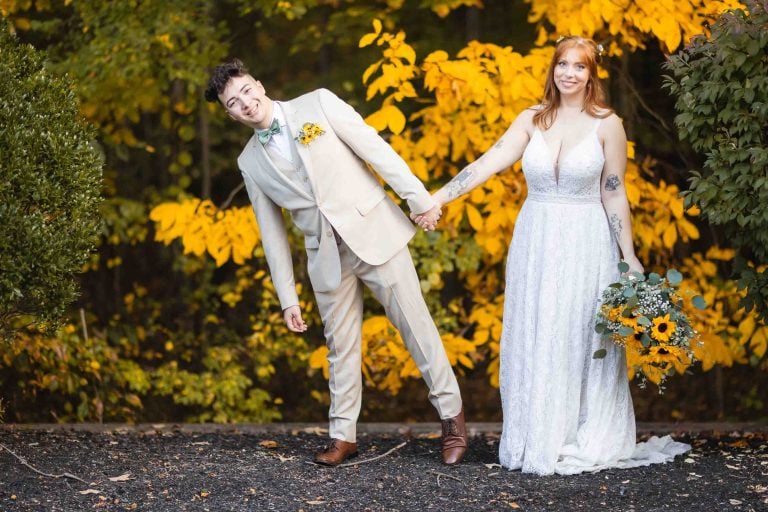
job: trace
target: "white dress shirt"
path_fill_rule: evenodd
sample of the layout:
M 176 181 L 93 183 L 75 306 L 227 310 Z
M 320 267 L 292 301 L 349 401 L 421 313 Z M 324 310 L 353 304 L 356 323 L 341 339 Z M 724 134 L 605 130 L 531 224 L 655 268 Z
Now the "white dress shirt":
M 271 127 L 272 121 L 277 120 L 281 129 L 279 133 L 273 134 L 265 146 L 273 150 L 276 150 L 282 157 L 291 162 L 293 162 L 293 158 L 290 144 L 294 143 L 293 142 L 291 135 L 288 131 L 289 129 L 286 123 L 285 116 L 280 102 L 274 101 L 273 104 L 273 118 L 269 124 Z

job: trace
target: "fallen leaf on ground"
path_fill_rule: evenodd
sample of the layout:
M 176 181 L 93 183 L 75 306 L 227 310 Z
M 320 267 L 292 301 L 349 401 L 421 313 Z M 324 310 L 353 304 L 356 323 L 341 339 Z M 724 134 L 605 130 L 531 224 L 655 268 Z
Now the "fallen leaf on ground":
M 290 461 L 296 459 L 296 456 L 287 456 L 287 457 L 280 454 L 277 455 L 277 456 L 280 461 L 281 462 L 285 462 Z
M 128 472 L 121 475 L 114 477 L 109 477 L 108 479 L 113 482 L 127 481 L 130 480 L 130 476 L 131 474 L 132 473 Z
M 729 502 L 732 505 L 741 505 L 743 501 L 735 499 L 730 499 Z
M 259 445 L 263 447 L 268 449 L 272 449 L 277 448 L 278 444 L 276 441 L 272 440 L 264 440 L 260 442 L 259 441 Z
M 310 500 L 312 501 L 308 501 L 305 503 L 312 505 L 316 505 L 325 504 L 325 501 L 321 500 Z
M 82 495 L 95 494 L 99 494 L 103 492 L 101 491 L 96 489 L 92 489 L 91 488 L 77 492 Z
M 313 433 L 319 435 L 328 433 L 328 429 L 319 427 L 308 427 L 304 429 L 305 434 L 306 433 Z

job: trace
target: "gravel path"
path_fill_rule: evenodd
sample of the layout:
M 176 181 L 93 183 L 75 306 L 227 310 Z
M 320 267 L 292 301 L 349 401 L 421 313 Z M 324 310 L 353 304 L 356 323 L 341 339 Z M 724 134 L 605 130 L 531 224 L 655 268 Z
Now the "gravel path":
M 675 438 L 693 443 L 694 451 L 668 464 L 627 470 L 612 470 L 576 476 L 539 477 L 501 469 L 497 464 L 498 432 L 487 426 L 475 427 L 468 456 L 459 467 L 446 467 L 439 462 L 439 433 L 428 424 L 408 427 L 370 425 L 359 437 L 360 455 L 349 468 L 324 468 L 310 463 L 311 454 L 325 443 L 325 432 L 317 426 L 277 426 L 272 428 L 219 426 L 144 426 L 139 428 L 115 426 L 26 426 L 0 425 L 0 484 L 0 511 L 146 510 L 151 511 L 306 511 L 519 510 L 523 511 L 578 510 L 625 511 L 768 511 L 768 426 L 732 430 L 727 426 L 694 432 L 691 427 L 679 426 Z M 71 473 L 74 478 L 42 476 L 7 451 L 12 451 L 37 470 L 49 474 Z M 393 449 L 392 453 L 371 462 L 363 462 Z M 645 428 L 641 437 L 646 437 L 651 429 Z

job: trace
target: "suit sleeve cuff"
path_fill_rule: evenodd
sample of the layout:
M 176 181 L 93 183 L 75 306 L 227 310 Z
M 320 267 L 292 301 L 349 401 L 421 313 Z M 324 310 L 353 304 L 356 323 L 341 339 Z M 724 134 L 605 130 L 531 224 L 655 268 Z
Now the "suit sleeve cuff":
M 437 204 L 428 193 L 418 196 L 408 200 L 408 204 L 410 209 L 412 213 L 417 214 L 421 214 L 426 212 L 434 208 Z
M 299 300 L 294 288 L 293 290 L 277 290 L 278 298 L 282 310 L 285 311 L 288 307 L 299 305 Z

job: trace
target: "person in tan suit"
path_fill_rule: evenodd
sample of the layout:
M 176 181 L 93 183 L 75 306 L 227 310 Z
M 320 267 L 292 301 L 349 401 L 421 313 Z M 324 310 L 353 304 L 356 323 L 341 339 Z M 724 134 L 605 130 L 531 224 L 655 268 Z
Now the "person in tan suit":
M 221 103 L 232 119 L 256 130 L 237 159 L 259 226 L 266 258 L 287 326 L 293 333 L 306 331 L 296 292 L 292 259 L 281 209 L 287 210 L 296 226 L 303 232 L 308 261 L 308 272 L 324 327 L 329 355 L 330 421 L 328 445 L 314 456 L 315 463 L 334 466 L 357 454 L 356 425 L 362 398 L 361 345 L 363 313 L 362 284 L 371 290 L 400 334 L 429 388 L 429 397 L 442 422 L 442 459 L 447 464 L 459 464 L 468 446 L 459 388 L 440 337 L 423 298 L 419 282 L 407 245 L 417 229 L 387 194 L 369 167 L 375 170 L 420 219 L 434 227 L 441 213 L 422 183 L 410 171 L 406 163 L 351 106 L 326 89 L 318 89 L 286 102 L 270 100 L 263 85 L 251 76 L 236 58 L 215 68 L 205 94 L 208 101 Z

